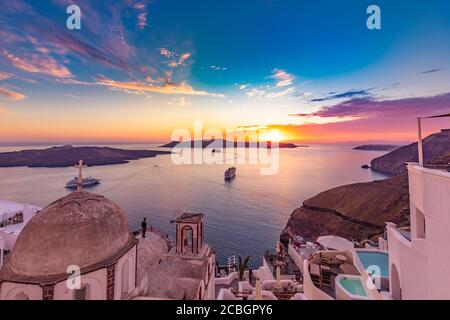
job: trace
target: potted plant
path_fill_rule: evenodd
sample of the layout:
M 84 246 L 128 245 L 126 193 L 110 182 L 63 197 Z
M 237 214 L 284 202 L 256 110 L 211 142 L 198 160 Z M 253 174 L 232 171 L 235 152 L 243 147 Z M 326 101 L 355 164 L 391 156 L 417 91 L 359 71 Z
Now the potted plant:
M 248 263 L 251 257 L 249 256 L 248 256 L 244 259 L 243 260 L 241 256 L 239 256 L 239 262 L 237 266 L 238 272 L 239 281 L 243 281 L 244 277 L 244 274 L 248 267 Z

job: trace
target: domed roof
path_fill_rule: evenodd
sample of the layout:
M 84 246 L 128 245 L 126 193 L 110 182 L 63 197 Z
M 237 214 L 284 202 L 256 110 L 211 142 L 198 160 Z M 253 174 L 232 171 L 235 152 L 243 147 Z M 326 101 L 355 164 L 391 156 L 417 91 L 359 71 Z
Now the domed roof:
M 34 277 L 53 277 L 57 275 L 68 276 L 67 271 L 68 266 L 73 265 L 79 266 L 83 272 L 102 267 L 111 264 L 137 243 L 137 239 L 130 233 L 126 217 L 120 207 L 105 197 L 85 192 L 74 192 L 50 204 L 28 222 L 19 236 L 12 251 L 8 264 L 9 272 L 17 276 Z

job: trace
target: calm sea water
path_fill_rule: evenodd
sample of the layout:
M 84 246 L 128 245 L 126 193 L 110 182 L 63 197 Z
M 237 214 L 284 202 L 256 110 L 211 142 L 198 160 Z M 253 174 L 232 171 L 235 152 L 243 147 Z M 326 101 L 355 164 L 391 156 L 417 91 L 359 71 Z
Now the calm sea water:
M 130 227 L 133 231 L 138 228 L 143 217 L 147 217 L 149 223 L 174 237 L 175 226 L 169 222 L 183 212 L 200 212 L 205 214 L 205 239 L 215 248 L 219 263 L 224 263 L 228 257 L 234 254 L 253 257 L 251 264 L 254 268 L 261 264 L 261 257 L 265 251 L 274 247 L 293 210 L 301 205 L 304 200 L 318 193 L 333 187 L 346 184 L 381 179 L 386 176 L 360 168 L 362 164 L 369 163 L 372 158 L 382 155 L 384 152 L 356 151 L 346 146 L 311 146 L 307 148 L 285 149 L 280 150 L 279 171 L 276 175 L 262 176 L 258 165 L 237 165 L 237 177 L 229 183 L 224 182 L 223 175 L 228 165 L 174 165 L 169 154 L 135 161 L 128 164 L 93 167 L 87 167 L 85 174 L 101 179 L 103 183 L 88 190 L 103 195 L 120 205 L 128 216 Z M 0 199 L 29 203 L 44 206 L 70 192 L 64 188 L 64 184 L 78 173 L 74 168 L 18 168 L 0 168 Z M 140 145 L 114 145 L 114 147 L 134 149 L 157 149 L 157 144 Z M 30 148 L 31 147 L 0 147 L 0 152 Z

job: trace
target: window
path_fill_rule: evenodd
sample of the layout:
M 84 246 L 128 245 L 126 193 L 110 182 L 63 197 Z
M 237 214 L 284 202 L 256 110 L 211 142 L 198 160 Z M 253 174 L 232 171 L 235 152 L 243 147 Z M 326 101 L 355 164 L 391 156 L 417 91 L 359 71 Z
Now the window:
M 127 259 L 123 264 L 122 268 L 121 277 L 121 293 L 122 297 L 125 297 L 129 290 L 129 262 Z
M 426 223 L 424 214 L 417 208 L 416 209 L 416 224 L 415 228 L 416 233 L 416 237 L 419 238 L 425 239 L 426 237 Z
M 25 293 L 21 292 L 17 294 L 16 294 L 14 298 L 14 300 L 29 300 L 28 294 L 27 296 Z
M 182 229 L 182 253 L 188 253 L 192 254 L 194 253 L 193 234 L 193 229 L 189 226 L 184 226 Z

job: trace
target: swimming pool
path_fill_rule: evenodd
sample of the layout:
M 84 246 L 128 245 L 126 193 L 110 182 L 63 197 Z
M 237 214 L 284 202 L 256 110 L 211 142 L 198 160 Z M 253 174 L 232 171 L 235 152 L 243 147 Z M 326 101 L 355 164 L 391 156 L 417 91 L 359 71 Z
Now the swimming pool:
M 344 289 L 348 291 L 351 294 L 357 296 L 367 296 L 367 294 L 361 283 L 361 279 L 357 278 L 341 278 L 340 283 Z
M 374 251 L 357 251 L 358 258 L 359 258 L 363 266 L 368 272 L 370 275 L 373 271 L 373 266 L 377 266 L 380 270 L 380 277 L 389 277 L 389 271 L 388 254 L 384 252 Z
M 336 277 L 335 281 L 336 297 L 337 300 L 367 300 L 369 299 L 367 291 L 363 284 L 361 276 L 349 275 L 345 275 L 341 274 Z

